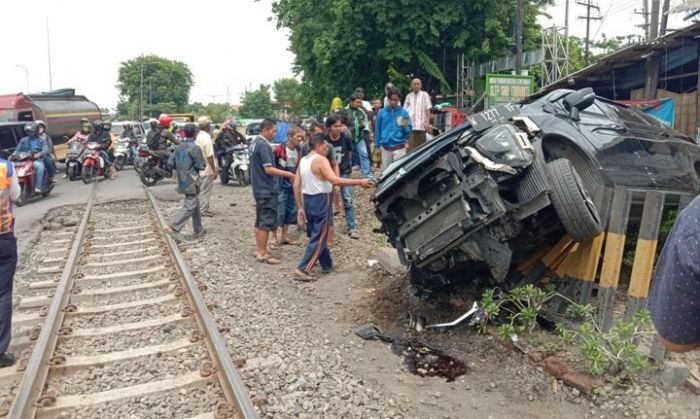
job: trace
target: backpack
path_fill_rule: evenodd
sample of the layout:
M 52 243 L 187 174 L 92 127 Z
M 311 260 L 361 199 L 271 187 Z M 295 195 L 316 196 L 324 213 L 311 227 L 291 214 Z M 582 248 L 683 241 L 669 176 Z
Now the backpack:
M 160 141 L 161 133 L 159 128 L 156 128 L 151 130 L 148 135 L 147 144 L 148 148 L 152 150 L 157 150 L 160 146 Z

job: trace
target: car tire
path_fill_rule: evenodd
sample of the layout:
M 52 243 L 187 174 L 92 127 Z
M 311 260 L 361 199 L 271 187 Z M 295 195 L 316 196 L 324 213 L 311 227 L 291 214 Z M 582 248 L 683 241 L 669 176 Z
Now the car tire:
M 547 164 L 551 186 L 550 197 L 554 208 L 567 233 L 577 242 L 588 242 L 602 232 L 602 226 L 600 216 L 590 195 L 586 189 L 579 174 L 568 159 L 560 158 Z

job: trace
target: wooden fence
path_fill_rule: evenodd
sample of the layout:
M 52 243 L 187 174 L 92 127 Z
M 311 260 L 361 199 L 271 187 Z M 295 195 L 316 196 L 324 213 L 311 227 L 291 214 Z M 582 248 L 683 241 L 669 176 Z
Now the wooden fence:
M 525 282 L 532 283 L 548 280 L 556 283 L 559 292 L 582 304 L 593 302 L 597 310 L 597 322 L 603 331 L 609 331 L 615 319 L 614 309 L 618 301 L 625 246 L 631 213 L 638 215 L 641 206 L 641 215 L 634 257 L 632 264 L 629 285 L 626 291 L 624 318 L 628 318 L 646 307 L 655 265 L 661 222 L 665 210 L 674 208 L 683 209 L 694 196 L 665 193 L 660 191 L 633 191 L 619 187 L 607 190 L 601 215 L 607 227 L 603 233 L 587 243 L 576 243 L 566 234 L 557 244 L 534 255 L 527 261 L 519 265 L 516 272 Z M 664 351 L 656 335 L 649 355 L 658 360 L 663 358 Z M 566 308 L 561 304 L 552 308 L 561 312 Z M 594 300 L 595 290 L 598 294 Z

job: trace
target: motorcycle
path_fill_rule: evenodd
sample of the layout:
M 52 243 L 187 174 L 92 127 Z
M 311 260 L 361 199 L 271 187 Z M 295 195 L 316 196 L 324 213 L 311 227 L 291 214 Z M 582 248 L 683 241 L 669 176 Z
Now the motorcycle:
M 145 159 L 139 171 L 140 178 L 143 184 L 148 187 L 153 186 L 159 181 L 163 179 L 170 178 L 172 175 L 172 170 L 168 167 L 166 155 L 162 150 L 151 150 L 147 148 L 141 147 L 138 152 L 140 157 Z
M 35 159 L 30 152 L 22 152 L 12 158 L 15 170 L 21 190 L 20 196 L 14 201 L 17 206 L 22 206 L 30 200 L 40 197 L 48 196 L 53 188 L 53 183 L 49 178 L 47 169 L 45 171 L 40 193 L 35 191 L 35 178 L 34 163 Z
M 85 146 L 86 150 L 82 160 L 82 165 L 81 176 L 84 183 L 87 184 L 92 183 L 99 176 L 104 176 L 104 178 L 109 178 L 110 174 L 107 166 L 100 153 L 101 145 L 93 142 Z
M 230 146 L 226 145 L 224 148 L 223 163 L 219 170 L 221 178 L 221 183 L 225 185 L 232 180 L 236 181 L 242 186 L 246 186 L 250 184 L 250 167 L 248 146 L 244 144 L 238 144 Z
M 117 139 L 114 155 L 114 162 L 115 170 L 120 171 L 124 168 L 125 165 L 133 165 L 138 143 L 138 139 L 123 138 Z
M 70 144 L 67 151 L 66 160 L 66 174 L 70 181 L 75 181 L 80 177 L 82 169 L 82 158 L 85 148 L 83 144 L 77 141 Z
M 135 144 L 134 148 L 133 167 L 136 172 L 140 174 L 141 169 L 145 163 L 148 159 L 148 154 L 141 155 L 139 151 L 141 149 L 148 149 L 147 142 L 146 138 L 143 138 Z

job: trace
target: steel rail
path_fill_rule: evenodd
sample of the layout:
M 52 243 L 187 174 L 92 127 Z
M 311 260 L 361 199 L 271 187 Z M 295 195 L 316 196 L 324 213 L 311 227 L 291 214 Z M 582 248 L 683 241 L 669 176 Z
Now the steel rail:
M 157 217 L 162 232 L 178 271 L 186 288 L 186 294 L 192 305 L 200 327 L 206 334 L 210 355 L 219 368 L 218 373 L 223 390 L 229 402 L 233 403 L 239 414 L 246 419 L 257 419 L 258 415 L 249 397 L 245 386 L 229 355 L 222 337 L 215 322 L 210 315 L 203 297 L 189 269 L 183 256 L 174 240 L 162 230 L 166 223 L 165 219 L 158 207 L 154 196 L 148 188 L 144 188 Z
M 49 371 L 49 360 L 55 350 L 58 338 L 58 329 L 62 325 L 65 313 L 63 309 L 71 295 L 74 280 L 74 276 L 81 247 L 86 235 L 87 227 L 96 196 L 97 182 L 92 187 L 85 212 L 77 232 L 55 292 L 55 296 L 52 300 L 45 320 L 29 361 L 20 386 L 8 416 L 12 419 L 27 419 L 35 417 L 36 407 L 35 403 L 43 390 Z

